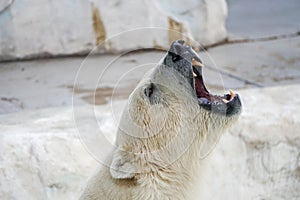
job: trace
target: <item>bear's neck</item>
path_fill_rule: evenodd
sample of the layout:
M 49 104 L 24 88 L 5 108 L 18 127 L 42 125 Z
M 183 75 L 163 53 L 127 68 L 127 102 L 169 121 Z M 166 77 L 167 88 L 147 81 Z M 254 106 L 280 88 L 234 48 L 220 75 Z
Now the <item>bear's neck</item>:
M 158 166 L 156 162 L 148 161 L 146 168 L 153 170 L 137 175 L 136 177 L 138 181 L 137 182 L 142 186 L 144 191 L 147 190 L 147 193 L 155 194 L 157 198 L 152 199 L 166 199 L 170 197 L 176 197 L 176 199 L 191 199 L 186 196 L 192 193 L 193 187 L 197 186 L 196 182 L 199 177 L 201 171 L 201 161 L 199 158 L 199 145 L 197 141 L 191 145 L 187 151 L 171 164 L 167 166 Z

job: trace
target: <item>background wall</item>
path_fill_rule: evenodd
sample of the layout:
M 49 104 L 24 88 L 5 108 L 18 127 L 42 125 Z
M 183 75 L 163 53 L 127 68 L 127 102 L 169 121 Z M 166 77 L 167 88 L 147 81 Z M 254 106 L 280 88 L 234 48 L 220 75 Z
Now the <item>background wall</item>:
M 138 1 L 130 0 L 126 1 L 114 0 L 107 1 L 103 0 L 82 1 L 78 0 L 63 0 L 59 1 L 43 0 L 29 0 L 25 1 L 1 0 L 0 7 L 0 61 L 27 58 L 42 57 L 60 55 L 85 54 L 89 52 L 95 47 L 102 44 L 106 40 L 123 32 L 148 27 L 158 27 L 161 29 L 142 30 L 135 34 L 132 32 L 123 37 L 115 37 L 104 44 L 99 50 L 101 52 L 118 52 L 130 49 L 156 47 L 163 48 L 167 48 L 170 42 L 181 37 L 177 32 L 184 34 L 189 39 L 193 38 L 203 45 L 213 44 L 226 38 L 225 20 L 227 15 L 227 8 L 225 0 L 188 0 L 184 1 L 176 0 L 171 1 L 167 0 L 144 0 Z

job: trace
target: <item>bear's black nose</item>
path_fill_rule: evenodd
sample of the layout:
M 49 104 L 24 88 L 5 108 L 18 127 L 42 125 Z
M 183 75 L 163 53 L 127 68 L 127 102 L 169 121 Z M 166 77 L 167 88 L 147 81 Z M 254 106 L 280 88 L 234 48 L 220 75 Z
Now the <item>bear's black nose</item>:
M 185 41 L 181 40 L 176 40 L 178 41 L 175 41 L 171 44 L 170 49 L 169 51 L 179 56 L 182 56 L 187 50 L 185 46 L 184 45 Z
M 194 59 L 201 63 L 203 62 L 201 60 L 195 51 L 193 50 L 191 46 L 187 45 L 185 45 L 185 41 L 183 40 L 177 40 L 173 42 L 170 47 L 169 52 L 173 57 L 173 61 L 175 62 L 179 60 L 184 59 L 189 62 L 191 62 L 193 58 Z
M 185 77 L 192 87 L 194 88 L 194 80 L 193 69 L 192 62 L 193 64 L 193 59 L 197 61 L 202 64 L 202 62 L 200 58 L 197 53 L 193 50 L 191 46 L 190 46 L 184 43 L 186 42 L 182 40 L 175 40 L 171 45 L 166 56 L 165 57 L 162 62 L 162 67 L 166 67 L 171 68 L 176 71 L 180 73 L 183 77 Z

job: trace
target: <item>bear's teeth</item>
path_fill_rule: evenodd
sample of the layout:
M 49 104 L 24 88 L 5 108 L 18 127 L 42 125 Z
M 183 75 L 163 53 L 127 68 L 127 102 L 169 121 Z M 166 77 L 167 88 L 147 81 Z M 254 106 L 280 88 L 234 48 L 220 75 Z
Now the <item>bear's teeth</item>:
M 225 99 L 223 99 L 222 100 L 224 103 L 228 103 L 229 101 Z
M 193 76 L 196 77 L 197 77 L 197 75 L 194 71 L 193 73 Z
M 192 60 L 192 64 L 193 66 L 204 67 L 204 65 L 193 58 Z
M 232 100 L 235 96 L 235 94 L 231 89 L 229 90 L 230 94 L 230 100 Z
M 202 98 L 198 98 L 198 101 L 202 104 L 210 104 L 211 103 L 207 98 L 201 97 Z

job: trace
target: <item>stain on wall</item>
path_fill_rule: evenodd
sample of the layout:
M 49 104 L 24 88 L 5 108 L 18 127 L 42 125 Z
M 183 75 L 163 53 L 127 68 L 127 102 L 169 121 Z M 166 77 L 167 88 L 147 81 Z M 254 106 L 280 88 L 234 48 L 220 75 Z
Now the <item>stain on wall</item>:
M 183 35 L 182 36 L 183 28 L 183 24 L 177 21 L 176 21 L 170 17 L 168 17 L 169 29 L 168 33 L 169 43 L 171 44 L 174 40 L 183 39 L 182 37 Z
M 181 39 L 185 41 L 185 44 L 192 46 L 192 47 L 195 51 L 199 51 L 201 45 L 196 41 L 195 40 L 192 35 L 188 35 L 189 31 L 186 30 L 184 24 L 175 20 L 174 18 L 168 17 L 169 28 L 168 32 L 169 44 L 176 40 Z
M 101 45 L 105 40 L 106 38 L 106 34 L 104 25 L 100 15 L 99 9 L 92 3 L 91 2 L 92 12 L 92 16 L 93 28 L 95 36 L 97 46 Z

